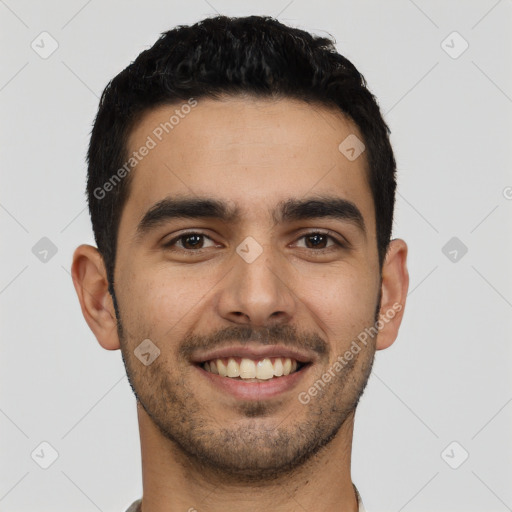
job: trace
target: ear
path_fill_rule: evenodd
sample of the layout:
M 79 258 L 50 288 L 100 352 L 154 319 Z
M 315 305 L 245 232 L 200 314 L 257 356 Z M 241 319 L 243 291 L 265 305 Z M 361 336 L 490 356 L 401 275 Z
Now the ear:
M 383 265 L 382 274 L 381 292 L 382 292 L 378 324 L 379 330 L 376 345 L 376 350 L 381 350 L 389 347 L 396 339 L 403 316 L 409 284 L 409 278 L 406 261 L 408 248 L 405 242 L 400 239 L 395 239 L 390 242 Z
M 120 348 L 120 344 L 117 331 L 117 323 L 112 298 L 108 290 L 108 283 L 104 261 L 97 248 L 89 245 L 81 245 L 74 251 L 71 272 L 74 286 L 77 293 L 83 315 L 88 325 L 102 347 L 108 350 L 115 350 Z

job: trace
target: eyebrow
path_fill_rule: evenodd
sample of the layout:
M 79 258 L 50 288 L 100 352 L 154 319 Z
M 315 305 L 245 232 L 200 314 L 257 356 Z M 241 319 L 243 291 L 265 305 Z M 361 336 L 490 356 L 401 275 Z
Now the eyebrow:
M 178 219 L 195 219 L 206 218 L 235 223 L 241 220 L 242 216 L 239 208 L 230 206 L 226 203 L 219 200 L 208 198 L 176 198 L 168 197 L 155 204 L 145 213 L 136 230 L 136 237 L 140 238 L 155 228 L 171 220 Z M 366 228 L 363 216 L 355 204 L 345 199 L 333 196 L 315 196 L 314 198 L 300 199 L 289 199 L 285 201 L 281 201 L 271 213 L 274 224 L 304 220 L 310 220 L 324 218 L 330 218 L 348 222 L 353 224 L 366 236 Z

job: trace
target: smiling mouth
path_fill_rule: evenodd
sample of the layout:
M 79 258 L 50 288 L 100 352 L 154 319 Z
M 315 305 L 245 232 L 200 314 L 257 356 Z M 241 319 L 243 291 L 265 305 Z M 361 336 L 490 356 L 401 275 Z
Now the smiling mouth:
M 224 377 L 249 382 L 266 381 L 277 378 L 284 377 L 302 370 L 309 363 L 302 363 L 292 358 L 284 357 L 272 357 L 256 359 L 233 357 L 227 358 L 217 358 L 198 364 L 202 369 L 210 373 Z

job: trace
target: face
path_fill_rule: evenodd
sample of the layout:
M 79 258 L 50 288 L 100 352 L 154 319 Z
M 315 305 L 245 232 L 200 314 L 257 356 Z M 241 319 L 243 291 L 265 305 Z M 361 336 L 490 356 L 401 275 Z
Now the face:
M 336 365 L 364 330 L 375 325 L 381 280 L 378 263 L 374 206 L 367 178 L 365 153 L 351 161 L 337 148 L 349 134 L 363 139 L 355 125 L 333 110 L 296 101 L 227 98 L 223 100 L 201 100 L 166 133 L 154 130 L 170 119 L 179 106 L 167 106 L 148 112 L 132 131 L 128 144 L 129 154 L 147 143 L 149 135 L 156 144 L 132 171 L 130 192 L 120 221 L 115 272 L 115 288 L 120 324 L 119 337 L 130 383 L 144 411 L 173 446 L 207 467 L 250 478 L 270 478 L 303 462 L 329 442 L 353 417 L 353 412 L 366 383 L 374 356 L 375 339 L 370 338 L 352 358 L 345 358 L 342 370 Z M 142 364 L 136 348 L 146 339 L 144 353 L 159 354 L 149 365 Z

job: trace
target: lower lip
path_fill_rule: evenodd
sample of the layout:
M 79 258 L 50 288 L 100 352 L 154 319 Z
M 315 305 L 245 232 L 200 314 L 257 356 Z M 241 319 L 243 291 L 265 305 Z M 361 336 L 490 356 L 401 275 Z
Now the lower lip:
M 236 398 L 244 400 L 251 400 L 255 401 L 272 398 L 292 389 L 298 385 L 299 381 L 303 379 L 312 364 L 307 364 L 301 369 L 287 376 L 275 377 L 266 381 L 256 382 L 247 382 L 238 379 L 220 376 L 207 371 L 197 365 L 195 366 L 199 373 L 209 380 L 211 384 L 226 393 L 230 394 Z

